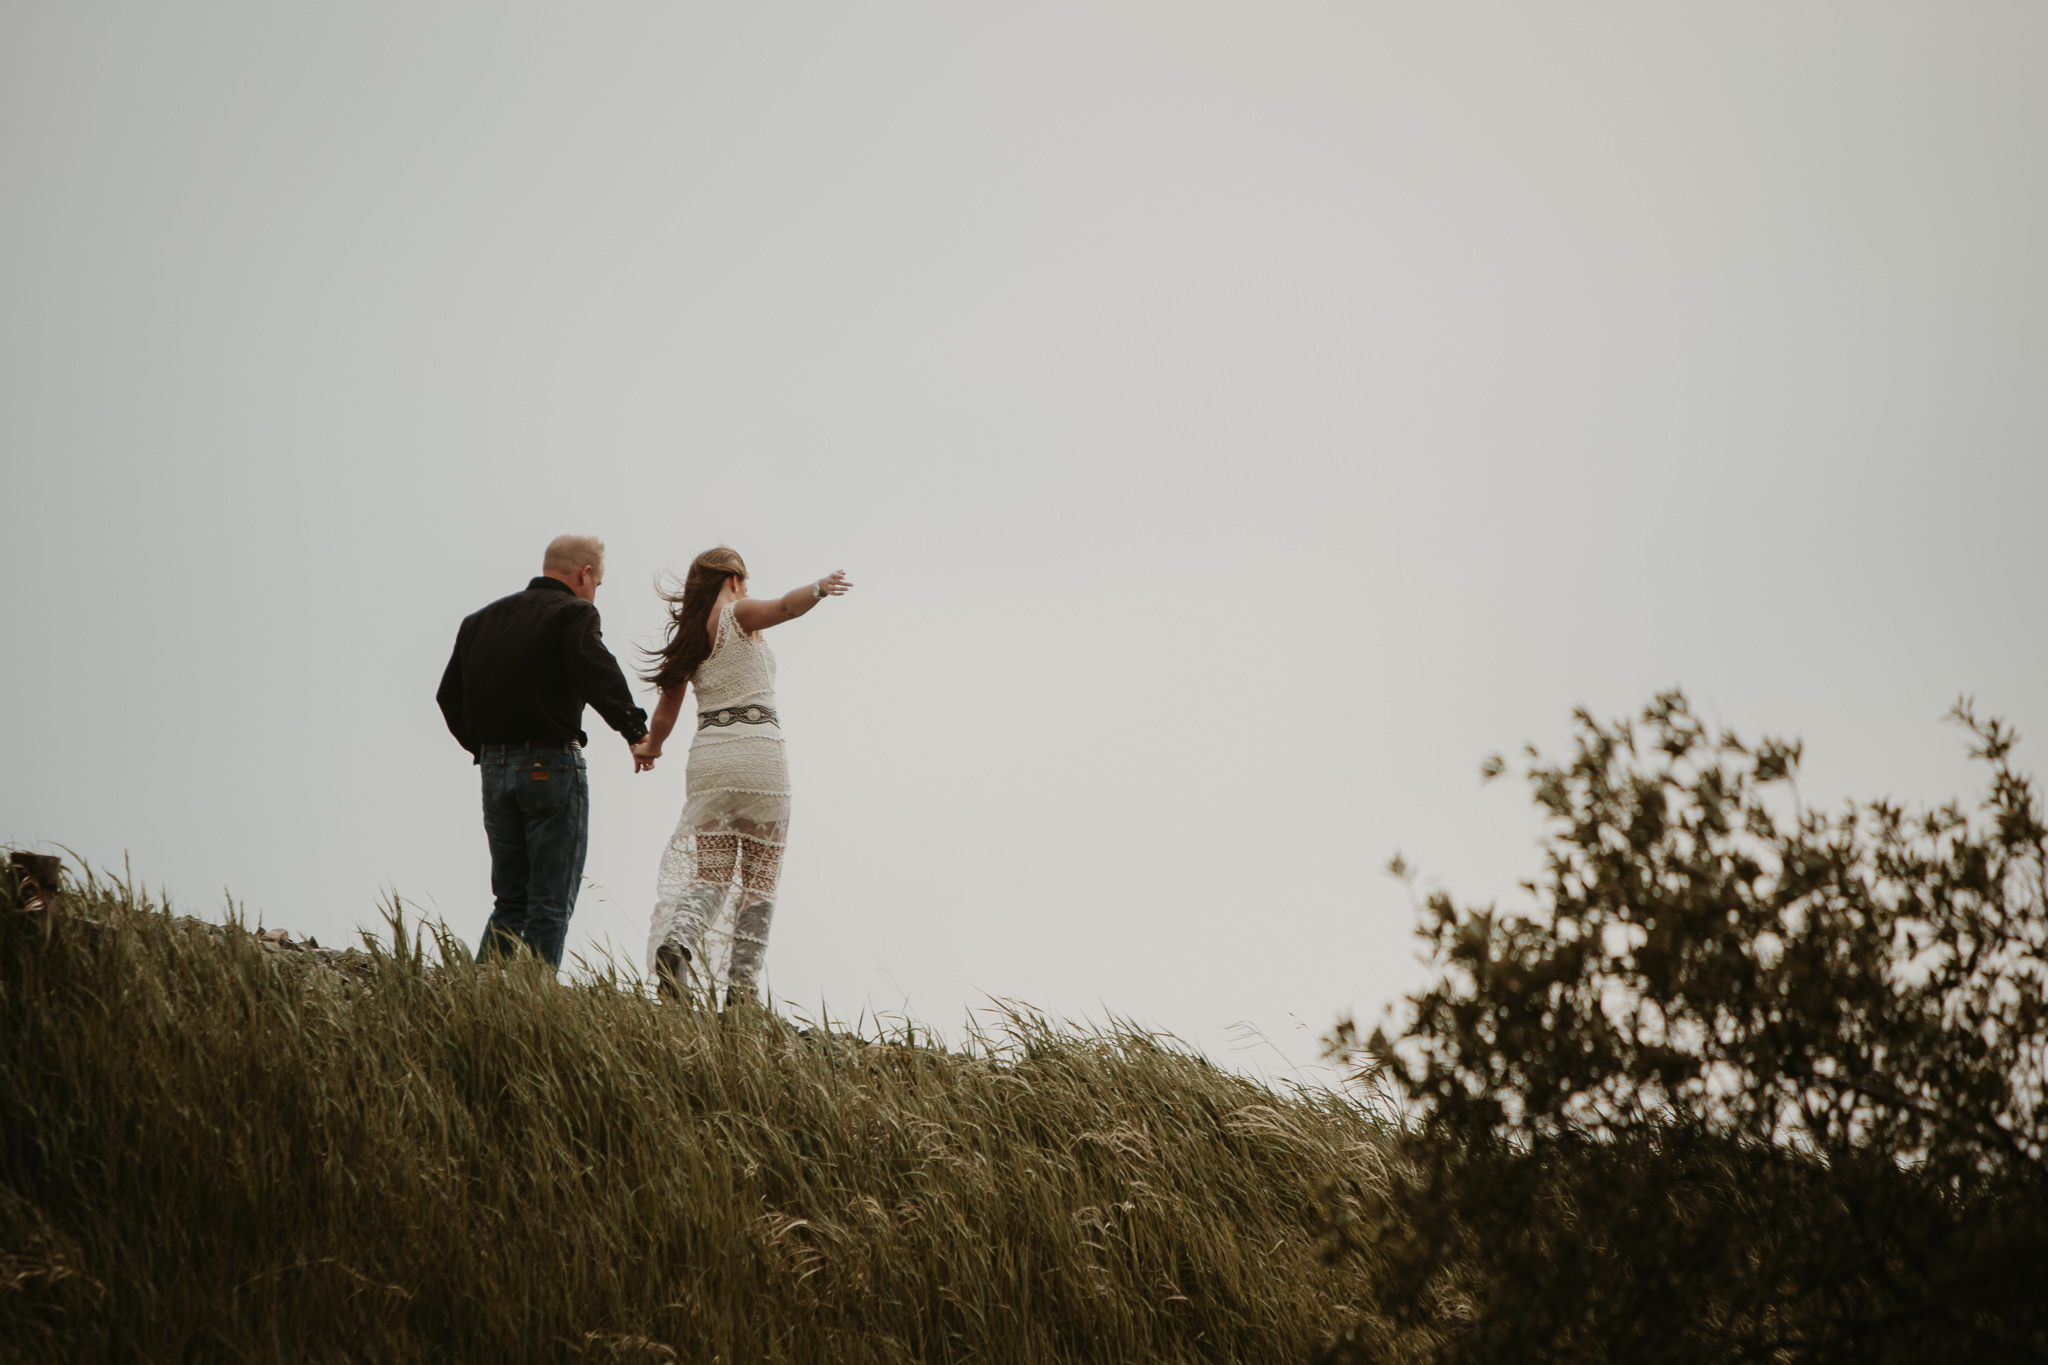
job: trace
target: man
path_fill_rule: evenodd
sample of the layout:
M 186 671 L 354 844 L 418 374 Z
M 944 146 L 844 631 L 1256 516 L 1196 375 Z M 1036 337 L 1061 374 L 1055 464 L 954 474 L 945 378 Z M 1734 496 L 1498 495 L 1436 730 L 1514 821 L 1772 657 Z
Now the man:
M 646 712 L 634 705 L 623 672 L 602 641 L 595 594 L 603 579 L 604 544 L 593 537 L 564 535 L 547 546 L 541 577 L 464 619 L 436 697 L 450 730 L 482 769 L 484 823 L 491 852 L 494 904 L 478 957 L 515 954 L 522 946 L 558 968 L 587 853 L 589 799 L 581 717 L 586 702 L 631 746 L 647 735 Z

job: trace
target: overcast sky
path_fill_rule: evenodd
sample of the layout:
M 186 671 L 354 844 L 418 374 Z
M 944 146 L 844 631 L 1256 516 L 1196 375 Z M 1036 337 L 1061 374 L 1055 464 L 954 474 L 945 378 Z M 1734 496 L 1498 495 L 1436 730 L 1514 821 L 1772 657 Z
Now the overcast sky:
M 217 918 L 228 893 L 267 923 L 342 943 L 391 889 L 474 940 L 489 910 L 477 777 L 431 699 L 461 616 L 523 585 L 557 532 L 606 539 L 605 637 L 625 661 L 660 634 L 651 576 L 722 540 L 745 553 L 763 593 L 846 568 L 858 590 L 773 633 L 797 800 L 768 973 L 778 997 L 953 1026 L 992 997 L 1164 1027 L 1230 1064 L 1287 1075 L 1343 1010 L 1369 1015 L 1419 982 L 1408 893 L 1381 871 L 1394 851 L 1464 899 L 1517 901 L 1540 828 L 1518 783 L 1478 784 L 1488 751 L 1563 747 L 1572 706 L 1620 716 L 1674 682 L 1739 731 L 1806 738 L 1805 795 L 1945 800 L 1977 789 L 1943 709 L 1962 691 L 2019 724 L 2032 768 L 2047 730 L 2048 9 L 2038 4 L 812 4 L 9 4 L 0 9 L 0 490 L 6 517 L 0 840 L 61 843 Z M 647 776 L 591 714 L 592 848 L 569 948 L 639 957 L 659 855 L 684 800 L 682 748 Z

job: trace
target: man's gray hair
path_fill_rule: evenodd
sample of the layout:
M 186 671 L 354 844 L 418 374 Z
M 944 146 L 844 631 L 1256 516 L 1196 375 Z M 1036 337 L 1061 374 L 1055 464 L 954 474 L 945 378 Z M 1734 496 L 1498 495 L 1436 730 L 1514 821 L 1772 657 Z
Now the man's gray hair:
M 580 535 L 562 535 L 552 539 L 544 553 L 543 573 L 555 572 L 572 573 L 586 566 L 602 567 L 605 553 L 604 543 L 594 536 Z

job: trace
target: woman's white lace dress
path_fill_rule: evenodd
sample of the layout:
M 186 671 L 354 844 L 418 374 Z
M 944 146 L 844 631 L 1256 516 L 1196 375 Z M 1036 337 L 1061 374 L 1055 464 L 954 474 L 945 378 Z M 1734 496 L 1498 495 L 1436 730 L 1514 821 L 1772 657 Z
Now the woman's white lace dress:
M 661 861 L 645 963 L 652 973 L 658 950 L 667 942 L 686 948 L 699 985 L 750 992 L 765 954 L 790 811 L 790 787 L 774 697 L 775 661 L 760 634 L 742 630 L 729 603 L 719 614 L 716 644 L 690 682 L 696 694 L 697 727 L 687 759 L 687 798 L 683 814 Z

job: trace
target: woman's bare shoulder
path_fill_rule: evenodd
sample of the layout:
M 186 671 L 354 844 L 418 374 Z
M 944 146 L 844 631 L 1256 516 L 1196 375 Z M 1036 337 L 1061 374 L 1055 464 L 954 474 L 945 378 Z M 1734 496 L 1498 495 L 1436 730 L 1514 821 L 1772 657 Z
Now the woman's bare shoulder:
M 731 613 L 733 628 L 744 638 L 751 638 L 770 625 L 775 624 L 780 605 L 778 601 L 749 598 L 740 598 L 731 603 L 727 609 Z M 747 623 L 750 617 L 756 622 L 751 628 Z

